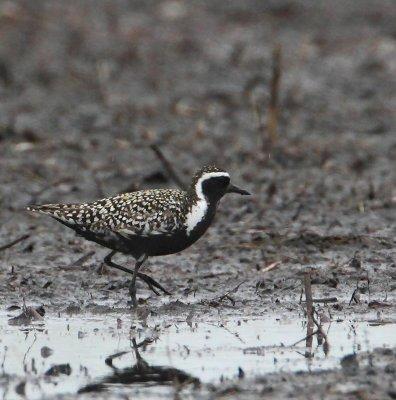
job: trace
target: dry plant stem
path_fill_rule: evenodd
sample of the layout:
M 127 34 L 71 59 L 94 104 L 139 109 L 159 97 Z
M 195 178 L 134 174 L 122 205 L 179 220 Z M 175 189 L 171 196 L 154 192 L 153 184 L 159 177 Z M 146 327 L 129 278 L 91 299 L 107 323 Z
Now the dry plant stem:
M 78 259 L 69 266 L 81 266 L 91 257 L 96 253 L 93 251 L 91 251 L 89 252 Z
M 328 298 L 323 298 L 313 299 L 313 303 L 333 303 L 338 302 L 338 298 L 336 297 L 326 297 Z
M 272 263 L 266 267 L 261 270 L 261 272 L 267 272 L 275 268 L 280 265 L 280 261 L 278 261 L 273 263 Z
M 236 286 L 232 289 L 226 292 L 226 293 L 219 297 L 218 302 L 220 302 L 226 298 L 232 293 L 236 293 L 241 285 L 245 283 L 247 281 L 242 281 Z
M 270 100 L 268 112 L 267 127 L 269 138 L 271 143 L 274 144 L 277 139 L 278 135 L 278 128 L 279 106 L 279 90 L 281 74 L 281 47 L 279 44 L 274 47 L 273 51 L 272 60 L 272 75 L 270 85 Z
M 27 234 L 26 234 L 22 236 L 9 243 L 4 245 L 0 247 L 0 252 L 12 247 L 13 246 L 29 238 L 31 236 Z
M 311 337 L 312 337 L 318 333 L 318 330 L 316 330 L 312 332 L 309 336 L 305 336 L 305 337 L 292 344 L 290 347 L 293 347 L 302 342 L 307 340 Z
M 322 327 L 321 323 L 319 323 L 313 315 L 312 317 L 313 321 L 317 328 L 317 329 L 316 333 L 322 337 L 323 342 L 323 347 L 325 354 L 327 354 L 329 350 L 329 344 L 328 340 L 327 335 L 324 331 Z M 318 313 L 314 310 L 316 314 Z
M 306 302 L 307 318 L 313 322 L 313 300 L 312 296 L 311 279 L 310 272 L 305 272 L 304 277 L 304 283 Z
M 304 283 L 306 303 L 307 320 L 307 324 L 306 345 L 307 350 L 304 355 L 308 358 L 312 357 L 313 330 L 314 325 L 313 310 L 313 304 L 310 272 L 305 272 L 304 277 Z
M 208 301 L 208 304 L 214 305 L 212 304 L 218 305 L 224 300 L 226 299 L 230 301 L 234 306 L 235 304 L 235 300 L 229 295 L 232 293 L 236 293 L 241 285 L 247 282 L 246 281 L 246 280 L 241 282 L 233 288 L 229 290 L 222 295 L 218 297 Z
M 181 180 L 177 174 L 169 161 L 164 155 L 160 149 L 157 144 L 151 144 L 150 147 L 160 161 L 163 165 L 169 177 L 178 185 L 180 189 L 184 190 L 187 188 L 186 187 L 182 180 Z
M 359 281 L 357 281 L 355 290 L 353 292 L 351 298 L 349 302 L 349 306 L 351 305 L 354 300 L 355 303 L 359 303 L 359 300 L 355 297 L 359 290 Z

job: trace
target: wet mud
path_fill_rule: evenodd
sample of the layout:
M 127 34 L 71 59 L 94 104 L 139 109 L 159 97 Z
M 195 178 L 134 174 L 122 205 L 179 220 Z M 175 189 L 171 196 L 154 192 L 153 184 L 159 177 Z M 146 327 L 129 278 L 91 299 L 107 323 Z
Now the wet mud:
M 4 399 L 140 398 L 272 398 L 377 399 L 396 398 L 395 376 L 396 204 L 396 118 L 396 56 L 395 5 L 390 1 L 242 1 L 168 1 L 60 2 L 0 1 L 0 395 Z M 126 191 L 188 183 L 193 171 L 205 164 L 218 164 L 229 171 L 235 184 L 254 193 L 249 199 L 229 195 L 222 200 L 214 225 L 200 241 L 180 254 L 150 259 L 142 271 L 154 278 L 172 294 L 157 296 L 142 282 L 138 283 L 139 309 L 131 310 L 128 293 L 129 276 L 102 263 L 107 250 L 83 240 L 51 219 L 24 212 L 25 205 L 58 202 L 83 202 Z M 308 275 L 312 291 L 313 319 L 308 316 L 304 280 Z M 114 261 L 131 269 L 134 260 L 118 254 Z

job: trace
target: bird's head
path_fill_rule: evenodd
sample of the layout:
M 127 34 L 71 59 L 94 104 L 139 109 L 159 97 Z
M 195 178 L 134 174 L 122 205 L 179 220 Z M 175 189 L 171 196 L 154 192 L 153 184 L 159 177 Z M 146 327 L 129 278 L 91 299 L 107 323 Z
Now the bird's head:
M 190 189 L 198 198 L 204 198 L 210 202 L 218 202 L 226 193 L 237 193 L 243 195 L 251 195 L 248 191 L 239 188 L 231 183 L 229 174 L 225 171 L 215 166 L 206 166 L 202 168 L 194 175 Z

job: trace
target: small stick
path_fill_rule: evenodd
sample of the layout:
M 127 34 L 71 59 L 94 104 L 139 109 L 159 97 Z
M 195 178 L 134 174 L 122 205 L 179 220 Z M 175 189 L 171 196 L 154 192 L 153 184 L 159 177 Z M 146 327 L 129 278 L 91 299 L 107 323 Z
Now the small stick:
M 353 292 L 351 298 L 349 302 L 349 306 L 351 305 L 354 300 L 356 302 L 354 303 L 359 303 L 358 299 L 355 297 L 358 292 L 359 288 L 359 281 L 357 281 L 356 289 Z
M 313 304 L 312 297 L 311 278 L 310 273 L 308 270 L 304 275 L 304 285 L 306 302 L 307 316 L 307 326 L 306 345 L 307 351 L 306 349 L 305 356 L 307 358 L 311 358 L 312 354 L 313 332 L 314 332 L 313 328 L 314 324 L 313 313 Z
M 164 155 L 160 149 L 157 144 L 152 144 L 151 143 L 150 148 L 161 162 L 163 165 L 169 177 L 178 185 L 180 189 L 185 190 L 186 187 L 182 180 L 181 180 L 177 174 L 169 161 Z
M 308 335 L 301 339 L 289 346 L 292 347 L 293 347 L 302 342 L 308 339 L 318 333 L 318 330 L 314 331 Z
M 83 263 L 88 260 L 91 256 L 95 254 L 95 252 L 93 251 L 91 251 L 81 257 L 71 264 L 71 266 L 82 266 Z
M 370 284 L 370 280 L 368 271 L 366 271 L 367 277 L 368 294 L 369 296 L 369 303 L 371 300 L 371 293 Z
M 230 272 L 221 272 L 217 273 L 210 273 L 202 275 L 199 275 L 195 277 L 198 279 L 207 279 L 214 278 L 220 276 L 229 275 L 232 273 Z
M 233 288 L 229 290 L 222 295 L 218 297 L 211 300 L 205 301 L 202 302 L 210 305 L 217 306 L 224 300 L 227 299 L 234 305 L 235 305 L 235 300 L 229 295 L 232 293 L 236 293 L 241 285 L 245 283 L 246 281 L 246 280 L 241 282 Z
M 334 303 L 338 301 L 338 298 L 336 297 L 330 297 L 326 298 L 319 298 L 317 299 L 313 298 L 312 301 L 314 303 Z
M 279 95 L 279 90 L 281 74 L 281 47 L 279 44 L 274 47 L 272 57 L 272 75 L 270 85 L 270 100 L 268 112 L 267 127 L 268 132 L 270 140 L 273 144 L 276 140 L 278 135 L 278 123 L 279 109 L 278 105 Z
M 313 323 L 313 300 L 312 296 L 311 279 L 310 272 L 305 272 L 304 277 L 304 281 L 305 295 L 306 301 L 307 315 L 309 321 L 310 319 Z
M 327 336 L 327 335 L 323 330 L 322 326 L 321 325 L 316 319 L 313 314 L 312 319 L 313 317 L 313 321 L 317 328 L 318 340 L 319 343 L 319 335 L 320 335 L 324 342 L 323 345 L 323 349 L 325 354 L 327 355 L 329 351 L 330 346 L 329 343 Z M 316 315 L 317 313 L 315 309 Z
M 275 268 L 280 265 L 280 261 L 277 261 L 272 263 L 266 267 L 260 270 L 260 272 L 267 272 Z
M 28 234 L 26 234 L 22 236 L 9 243 L 4 245 L 0 247 L 0 251 L 3 251 L 25 240 L 29 238 L 31 236 Z
M 246 280 L 241 282 L 232 289 L 226 292 L 226 293 L 219 297 L 217 301 L 220 302 L 226 298 L 228 298 L 231 293 L 236 293 L 241 285 L 245 283 L 246 281 Z

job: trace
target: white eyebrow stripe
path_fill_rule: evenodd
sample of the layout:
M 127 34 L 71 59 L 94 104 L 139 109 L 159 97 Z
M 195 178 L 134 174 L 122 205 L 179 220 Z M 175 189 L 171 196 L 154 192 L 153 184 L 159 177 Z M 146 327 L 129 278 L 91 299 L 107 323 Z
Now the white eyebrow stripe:
M 206 172 L 208 173 L 204 173 L 199 179 L 199 181 L 201 181 L 215 177 L 228 177 L 229 179 L 230 175 L 226 172 Z

